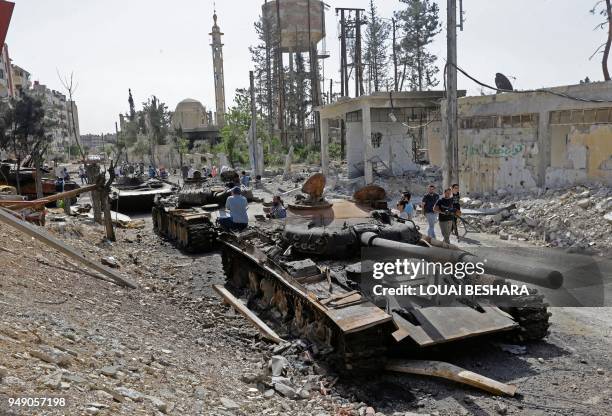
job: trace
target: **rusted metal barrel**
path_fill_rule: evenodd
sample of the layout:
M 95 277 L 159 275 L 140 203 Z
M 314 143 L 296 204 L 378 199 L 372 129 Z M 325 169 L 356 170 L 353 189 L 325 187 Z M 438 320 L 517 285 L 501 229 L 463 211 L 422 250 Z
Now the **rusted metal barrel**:
M 539 286 L 552 289 L 558 289 L 562 287 L 564 278 L 561 272 L 549 268 L 515 263 L 497 259 L 479 257 L 465 251 L 448 249 L 437 247 L 423 247 L 401 242 L 393 241 L 378 237 L 377 233 L 365 232 L 360 237 L 362 245 L 367 246 L 391 249 L 401 251 L 410 257 L 434 262 L 469 263 L 482 263 L 485 273 Z

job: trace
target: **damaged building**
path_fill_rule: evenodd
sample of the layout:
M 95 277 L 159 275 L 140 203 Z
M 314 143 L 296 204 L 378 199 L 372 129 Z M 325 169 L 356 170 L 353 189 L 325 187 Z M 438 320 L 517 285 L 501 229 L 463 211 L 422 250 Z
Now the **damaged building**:
M 612 83 L 601 82 L 551 88 L 546 91 L 505 93 L 487 96 L 467 97 L 459 99 L 458 122 L 459 126 L 459 162 L 460 182 L 465 192 L 474 193 L 508 192 L 518 193 L 536 188 L 553 188 L 589 182 L 612 183 Z M 445 158 L 444 133 L 429 138 L 442 141 L 436 145 L 430 142 L 430 159 L 432 164 L 443 166 Z M 443 105 L 442 114 L 446 114 Z
M 364 176 L 367 183 L 372 183 L 374 173 L 385 173 L 398 176 L 410 171 L 418 170 L 421 163 L 426 163 L 430 158 L 430 153 L 438 155 L 443 152 L 440 110 L 440 104 L 444 96 L 444 91 L 425 91 L 421 92 L 379 92 L 355 98 L 341 98 L 337 102 L 318 108 L 321 122 L 322 169 L 327 174 L 329 162 L 329 149 L 330 139 L 342 143 L 343 153 L 347 163 L 349 179 Z M 460 96 L 465 96 L 465 91 L 461 91 Z

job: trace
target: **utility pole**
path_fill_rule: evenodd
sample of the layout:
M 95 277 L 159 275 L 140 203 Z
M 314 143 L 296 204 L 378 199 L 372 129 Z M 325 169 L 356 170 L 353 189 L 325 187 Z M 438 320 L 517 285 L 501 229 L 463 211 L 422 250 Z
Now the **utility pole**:
M 363 81 L 362 51 L 361 32 L 361 26 L 362 24 L 360 16 L 360 9 L 356 9 L 355 30 L 355 60 L 354 64 L 355 68 L 355 95 L 356 97 L 360 96 L 364 94 Z
M 307 15 L 308 21 L 308 32 L 309 52 L 310 64 L 311 86 L 311 101 L 314 125 L 314 138 L 315 143 L 321 143 L 321 132 L 320 115 L 318 112 L 313 109 L 321 104 L 321 87 L 319 73 L 319 63 L 318 59 L 319 57 L 317 45 L 311 38 L 311 12 L 310 14 L 311 7 L 310 0 L 308 0 L 307 5 L 308 11 Z
M 345 86 L 346 82 L 345 78 L 346 78 L 347 57 L 346 42 L 346 26 L 345 13 L 344 9 L 340 9 L 341 17 L 341 32 L 340 36 L 341 46 L 341 94 L 342 97 L 348 96 L 348 90 Z M 338 9 L 335 11 L 338 12 Z
M 287 145 L 287 138 L 285 124 L 285 93 L 284 70 L 283 58 L 281 25 L 280 6 L 280 1 L 276 0 L 277 34 L 277 50 L 276 48 L 277 56 L 277 71 L 279 95 L 279 112 L 278 123 L 281 136 L 281 142 L 285 145 Z
M 266 40 L 266 78 L 267 99 L 268 123 L 269 137 L 274 137 L 273 105 L 272 80 L 271 55 L 271 27 L 269 19 L 264 14 L 263 21 Z M 265 0 L 266 5 L 269 0 Z
M 393 38 L 392 43 L 393 41 L 392 50 L 393 57 L 394 73 L 394 91 L 398 91 L 398 65 L 396 45 L 396 22 L 395 18 L 392 18 L 392 36 Z
M 457 0 L 447 0 L 447 87 L 447 105 L 446 109 L 447 113 L 446 138 L 446 168 L 444 174 L 445 187 L 449 187 L 454 183 L 459 183 L 458 142 L 458 125 L 457 121 L 458 117 L 457 98 Z
M 355 58 L 353 64 L 355 68 L 355 96 L 363 95 L 363 84 L 361 56 L 361 24 L 360 13 L 365 11 L 365 9 L 351 8 L 336 8 L 336 15 L 340 11 L 341 21 L 341 31 L 340 35 L 341 47 L 341 82 L 342 86 L 341 91 L 342 96 L 350 97 L 349 88 L 349 77 L 348 68 L 347 47 L 346 43 L 347 35 L 347 21 L 345 12 L 356 12 L 356 17 L 354 22 L 355 26 Z
M 250 149 L 252 153 L 253 167 L 253 171 L 255 175 L 260 174 L 259 169 L 257 158 L 258 154 L 257 137 L 257 113 L 255 97 L 254 71 L 249 71 L 250 85 L 251 107 L 251 144 Z

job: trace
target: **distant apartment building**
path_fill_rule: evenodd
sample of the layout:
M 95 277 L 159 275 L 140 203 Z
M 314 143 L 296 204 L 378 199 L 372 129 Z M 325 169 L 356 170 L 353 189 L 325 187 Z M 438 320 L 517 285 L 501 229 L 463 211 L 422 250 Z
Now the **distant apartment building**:
M 4 44 L 0 53 L 0 99 L 4 99 L 9 98 L 14 96 L 14 89 L 12 77 L 11 63 L 7 45 Z
M 12 64 L 11 66 L 12 80 L 14 93 L 16 97 L 20 97 L 22 90 L 26 91 L 31 88 L 31 82 L 30 73 L 24 69 L 16 65 Z
M 67 100 L 65 95 L 57 91 L 50 89 L 36 81 L 35 81 L 32 88 L 31 93 L 43 102 L 48 133 L 51 138 L 51 143 L 48 149 L 50 153 L 59 154 L 63 154 L 68 152 L 71 145 L 75 145 L 74 136 L 74 129 L 76 129 L 76 135 L 80 137 L 78 115 L 78 109 L 75 103 Z
M 87 134 L 80 136 L 80 142 L 84 149 L 90 154 L 100 153 L 104 151 L 104 146 L 108 144 L 112 144 L 116 143 L 116 134 L 107 134 L 101 135 Z

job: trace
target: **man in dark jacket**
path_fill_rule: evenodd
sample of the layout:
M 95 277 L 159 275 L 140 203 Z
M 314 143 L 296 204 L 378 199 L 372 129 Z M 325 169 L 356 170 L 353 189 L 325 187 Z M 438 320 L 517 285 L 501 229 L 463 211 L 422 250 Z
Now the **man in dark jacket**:
M 452 230 L 453 222 L 455 214 L 459 212 L 458 210 L 454 208 L 454 203 L 451 188 L 447 188 L 444 192 L 443 198 L 440 198 L 435 205 L 434 210 L 438 214 L 438 218 L 440 225 L 440 229 L 445 243 L 450 244 L 450 237 Z
M 434 208 L 439 198 L 439 195 L 435 193 L 436 188 L 433 184 L 428 186 L 428 193 L 424 196 L 422 200 L 423 212 L 426 217 L 429 226 L 428 231 L 428 236 L 435 239 L 435 231 L 436 213 L 434 212 Z

